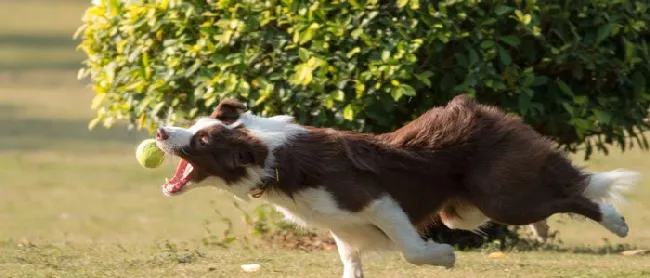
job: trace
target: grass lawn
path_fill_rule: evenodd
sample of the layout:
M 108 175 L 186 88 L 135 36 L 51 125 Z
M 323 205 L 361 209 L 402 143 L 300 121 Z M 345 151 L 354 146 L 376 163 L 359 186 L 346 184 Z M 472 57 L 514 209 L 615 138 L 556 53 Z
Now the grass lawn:
M 202 246 L 201 240 L 222 231 L 225 227 L 219 215 L 234 219 L 236 234 L 244 233 L 241 217 L 229 194 L 204 187 L 175 198 L 163 197 L 159 186 L 173 171 L 175 161 L 167 161 L 161 169 L 148 170 L 139 166 L 134 157 L 135 147 L 147 134 L 129 131 L 123 125 L 107 131 L 100 127 L 89 133 L 86 125 L 93 115 L 88 106 L 93 93 L 76 79 L 75 67 L 83 56 L 75 52 L 71 37 L 78 24 L 81 13 L 90 1 L 62 0 L 0 1 L 0 178 L 0 277 L 339 277 L 341 269 L 336 251 L 303 251 L 251 249 L 236 243 L 229 249 Z M 367 277 L 650 277 L 650 256 L 625 256 L 600 252 L 605 246 L 625 244 L 638 248 L 650 249 L 650 182 L 647 177 L 630 197 L 631 203 L 622 209 L 631 228 L 629 238 L 619 239 L 592 222 L 573 220 L 565 216 L 554 216 L 550 222 L 568 249 L 579 248 L 584 252 L 534 252 L 510 253 L 504 258 L 490 258 L 484 252 L 458 252 L 457 268 L 447 270 L 434 267 L 417 267 L 406 264 L 396 253 L 370 253 L 365 258 Z M 624 154 L 614 151 L 609 156 L 597 155 L 588 162 L 578 161 L 592 170 L 627 168 L 639 171 L 650 177 L 650 153 L 633 150 Z M 261 263 L 263 268 L 258 272 L 246 275 L 238 266 L 246 263 Z
M 203 250 L 191 249 L 171 250 L 165 247 L 147 248 L 136 248 L 129 246 L 103 246 L 95 247 L 68 245 L 70 246 L 38 246 L 17 248 L 12 246 L 0 254 L 0 263 L 4 264 L 2 273 L 12 277 L 101 277 L 340 277 L 339 257 L 332 251 L 309 252 L 280 250 Z M 648 257 L 620 257 L 620 255 L 591 255 L 564 253 L 516 253 L 500 259 L 490 259 L 485 254 L 477 252 L 462 252 L 458 254 L 458 267 L 448 270 L 438 267 L 408 265 L 397 254 L 381 253 L 366 255 L 366 277 L 441 277 L 456 278 L 483 277 L 487 278 L 522 277 L 649 277 Z M 251 274 L 241 271 L 240 264 L 257 263 L 262 265 L 260 271 Z

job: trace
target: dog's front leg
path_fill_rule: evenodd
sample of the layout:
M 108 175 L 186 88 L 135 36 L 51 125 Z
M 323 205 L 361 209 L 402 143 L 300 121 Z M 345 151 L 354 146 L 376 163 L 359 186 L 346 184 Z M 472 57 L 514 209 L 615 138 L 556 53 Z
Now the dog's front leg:
M 405 259 L 410 263 L 418 265 L 427 264 L 449 267 L 453 267 L 455 263 L 455 256 L 453 248 L 447 244 L 441 244 L 431 241 L 426 241 L 422 239 L 417 231 L 400 205 L 395 202 L 391 197 L 384 197 L 375 201 L 365 210 L 371 222 L 384 232 L 389 239 L 392 240 L 402 253 Z
M 339 255 L 342 262 L 344 266 L 343 278 L 364 278 L 363 269 L 361 259 L 361 254 L 359 250 L 355 250 L 351 245 L 332 232 L 331 233 L 336 242 Z

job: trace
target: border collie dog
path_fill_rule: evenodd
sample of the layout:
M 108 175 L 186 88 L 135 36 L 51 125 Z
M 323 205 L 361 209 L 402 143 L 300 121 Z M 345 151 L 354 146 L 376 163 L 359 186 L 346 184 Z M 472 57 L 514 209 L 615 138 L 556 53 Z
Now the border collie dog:
M 345 278 L 363 277 L 361 253 L 367 250 L 390 249 L 399 251 L 410 264 L 452 267 L 455 262 L 454 249 L 449 245 L 423 240 L 419 232 L 435 219 L 454 229 L 476 230 L 488 220 L 510 225 L 541 225 L 546 218 L 555 213 L 570 213 L 582 215 L 593 220 L 620 237 L 626 237 L 628 230 L 625 220 L 608 201 L 622 199 L 621 192 L 636 184 L 639 174 L 631 171 L 587 172 L 575 166 L 547 140 L 519 119 L 507 114 L 495 107 L 482 105 L 461 94 L 442 107 L 435 107 L 396 131 L 383 134 L 367 134 L 298 125 L 290 116 L 260 117 L 246 111 L 242 104 L 232 99 L 222 101 L 210 117 L 198 119 L 191 128 L 167 126 L 157 129 L 157 145 L 167 153 L 182 158 L 174 176 L 163 185 L 165 195 L 177 195 L 197 186 L 213 186 L 230 191 L 238 198 L 247 199 L 252 196 L 269 202 L 295 223 L 325 228 L 331 233 L 337 244 Z

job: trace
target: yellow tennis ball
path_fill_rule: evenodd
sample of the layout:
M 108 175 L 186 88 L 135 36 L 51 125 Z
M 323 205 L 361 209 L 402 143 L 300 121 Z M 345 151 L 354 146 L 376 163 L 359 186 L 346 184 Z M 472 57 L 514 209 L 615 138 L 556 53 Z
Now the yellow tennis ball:
M 146 139 L 137 147 L 136 152 L 136 157 L 138 161 L 143 167 L 148 168 L 156 168 L 161 165 L 164 159 L 164 153 L 156 144 L 156 139 Z

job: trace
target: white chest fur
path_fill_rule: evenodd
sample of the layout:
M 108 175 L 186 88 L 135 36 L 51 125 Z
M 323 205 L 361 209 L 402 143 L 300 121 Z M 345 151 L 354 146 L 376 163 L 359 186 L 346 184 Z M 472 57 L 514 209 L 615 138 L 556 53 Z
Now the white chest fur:
M 284 214 L 287 221 L 303 226 L 312 226 L 328 230 L 343 238 L 356 248 L 365 250 L 372 249 L 392 249 L 392 244 L 368 219 L 365 211 L 355 212 L 340 209 L 332 194 L 322 188 L 311 188 L 295 193 L 292 199 L 281 193 L 270 192 L 264 194 L 262 198 L 275 206 L 276 210 Z
M 286 217 L 288 221 L 301 225 L 307 225 L 330 229 L 337 226 L 362 225 L 369 223 L 364 218 L 361 212 L 356 213 L 340 209 L 336 201 L 332 195 L 323 188 L 308 188 L 295 193 L 291 198 L 281 193 L 269 192 L 261 197 L 274 205 L 278 211 L 282 212 Z

